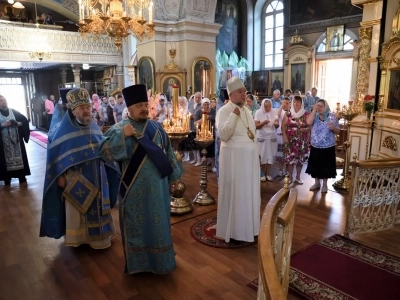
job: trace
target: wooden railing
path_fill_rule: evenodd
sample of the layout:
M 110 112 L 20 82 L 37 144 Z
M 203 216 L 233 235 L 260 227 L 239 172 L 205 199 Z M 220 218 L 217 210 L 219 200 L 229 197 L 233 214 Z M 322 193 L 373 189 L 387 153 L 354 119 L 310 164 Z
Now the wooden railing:
M 257 299 L 262 299 L 283 300 L 287 298 L 289 283 L 290 262 L 292 237 L 293 233 L 294 214 L 297 198 L 297 189 L 283 188 L 274 195 L 266 206 L 262 217 L 259 237 L 258 242 L 259 265 L 260 273 Z
M 400 194 L 400 159 L 375 159 L 360 161 L 354 161 L 351 163 L 352 169 L 352 182 L 351 186 L 347 212 L 346 225 L 344 235 L 348 237 L 350 233 L 361 233 L 378 231 L 387 229 L 393 227 L 395 223 L 400 222 L 400 208 L 399 204 Z

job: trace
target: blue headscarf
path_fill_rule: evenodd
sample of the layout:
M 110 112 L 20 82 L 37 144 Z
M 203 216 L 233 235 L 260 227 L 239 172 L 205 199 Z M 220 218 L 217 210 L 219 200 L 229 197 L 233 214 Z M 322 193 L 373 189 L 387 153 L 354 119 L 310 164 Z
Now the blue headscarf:
M 321 102 L 323 101 L 325 105 L 325 112 L 323 114 L 323 118 L 325 122 L 329 121 L 329 116 L 331 112 L 329 105 L 327 101 L 323 99 L 319 99 L 316 103 Z M 318 120 L 320 119 L 320 113 L 316 112 L 315 119 L 314 118 L 314 123 Z

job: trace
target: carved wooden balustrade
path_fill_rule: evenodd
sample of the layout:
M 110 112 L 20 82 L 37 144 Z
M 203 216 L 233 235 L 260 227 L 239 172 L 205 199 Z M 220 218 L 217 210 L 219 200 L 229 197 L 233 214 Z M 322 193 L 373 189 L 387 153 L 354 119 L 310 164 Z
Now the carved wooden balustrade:
M 271 198 L 265 209 L 262 217 L 259 238 L 258 240 L 259 264 L 260 273 L 257 299 L 264 299 L 283 300 L 287 298 L 289 283 L 290 261 L 294 218 L 294 214 L 297 198 L 297 189 L 283 188 Z
M 400 209 L 399 205 L 400 191 L 400 159 L 388 158 L 390 159 L 376 159 L 361 161 L 354 161 L 351 163 L 352 169 L 352 183 L 348 205 L 348 213 L 344 235 L 348 237 L 350 233 L 363 233 L 384 230 L 393 227 L 395 223 L 400 222 Z

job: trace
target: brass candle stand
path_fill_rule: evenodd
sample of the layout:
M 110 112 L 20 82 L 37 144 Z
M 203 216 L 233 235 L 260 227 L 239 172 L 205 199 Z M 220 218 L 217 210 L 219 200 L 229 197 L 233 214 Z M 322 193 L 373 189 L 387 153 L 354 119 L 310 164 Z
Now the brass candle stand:
M 171 195 L 171 203 L 170 205 L 172 214 L 184 214 L 193 211 L 193 206 L 190 200 L 187 199 L 183 196 L 186 190 L 186 186 L 180 178 Z M 178 146 L 181 141 L 188 136 L 188 132 L 167 132 L 173 146 L 175 155 L 178 161 L 182 163 L 182 158 L 178 151 Z
M 164 129 L 168 135 L 170 139 L 173 146 L 175 155 L 177 159 L 181 164 L 182 158 L 178 151 L 178 146 L 181 141 L 188 136 L 190 132 L 189 127 L 189 116 L 179 116 L 179 112 L 178 93 L 179 88 L 176 84 L 173 87 L 173 98 L 172 96 L 173 112 L 172 114 L 173 118 L 166 119 L 162 124 Z M 171 213 L 176 214 L 184 214 L 192 211 L 193 209 L 192 203 L 184 197 L 184 195 L 186 188 L 185 184 L 179 178 L 179 180 L 173 191 L 171 193 Z M 169 110 L 167 114 L 170 114 Z
M 195 197 L 193 201 L 194 204 L 205 206 L 207 205 L 211 205 L 215 203 L 215 199 L 207 192 L 207 185 L 208 181 L 207 176 L 207 152 L 206 148 L 214 142 L 214 140 L 211 136 L 206 139 L 198 138 L 195 139 L 195 141 L 202 149 L 201 154 L 202 152 L 202 162 L 201 171 L 200 184 L 201 190 Z
M 352 108 L 352 103 L 348 103 L 351 104 L 345 109 L 341 112 L 341 117 L 345 119 L 346 120 L 347 138 L 343 145 L 344 145 L 345 155 L 344 167 L 343 172 L 343 178 L 333 184 L 333 187 L 338 189 L 342 189 L 346 191 L 349 191 L 351 184 L 351 178 L 349 170 L 350 158 L 351 147 L 350 134 L 350 129 L 352 120 L 358 115 L 358 112 L 355 112 Z

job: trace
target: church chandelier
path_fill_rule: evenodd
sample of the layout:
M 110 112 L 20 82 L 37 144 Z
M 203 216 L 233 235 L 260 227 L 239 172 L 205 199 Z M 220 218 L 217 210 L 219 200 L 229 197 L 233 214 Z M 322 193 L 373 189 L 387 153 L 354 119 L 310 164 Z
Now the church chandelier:
M 154 36 L 153 9 L 153 1 L 149 0 L 79 0 L 79 31 L 83 34 L 92 34 L 96 36 L 105 34 L 114 39 L 115 46 L 120 50 L 122 45 L 122 39 L 130 35 L 141 41 L 145 38 L 150 39 Z

